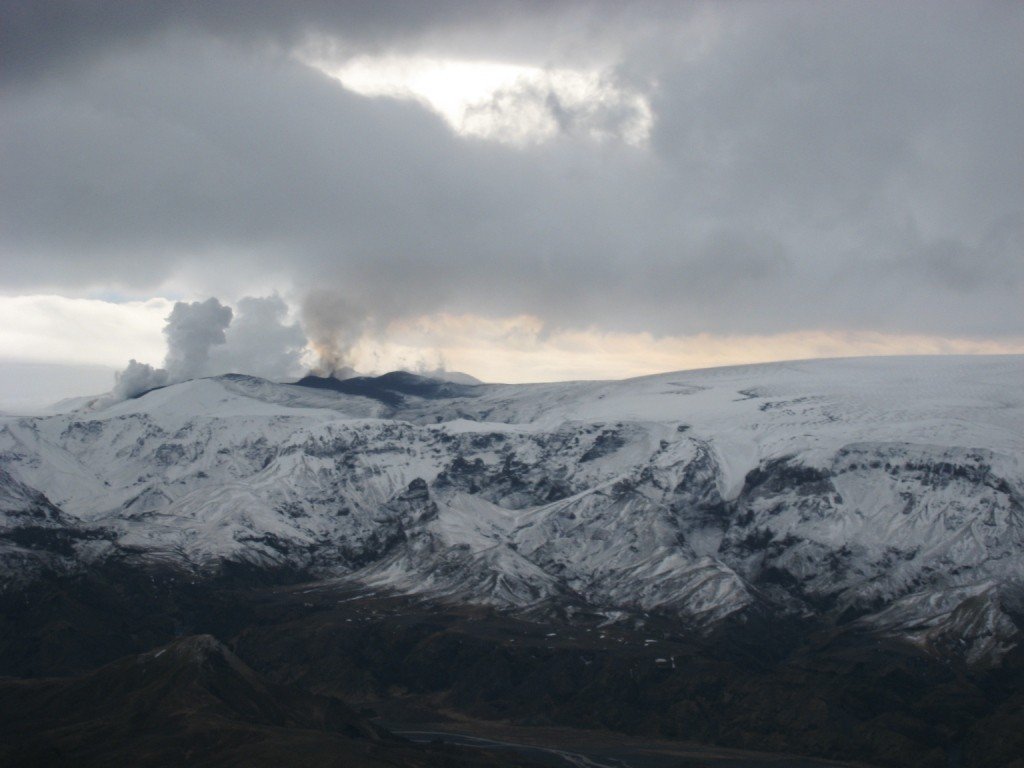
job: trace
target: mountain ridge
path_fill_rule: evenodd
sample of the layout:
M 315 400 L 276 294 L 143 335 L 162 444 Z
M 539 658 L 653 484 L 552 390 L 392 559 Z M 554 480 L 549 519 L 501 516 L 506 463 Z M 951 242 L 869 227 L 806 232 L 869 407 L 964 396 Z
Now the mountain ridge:
M 751 609 L 851 620 L 978 664 L 993 664 L 1018 641 L 1019 627 L 1003 606 L 1016 600 L 1024 567 L 1024 394 L 1024 356 L 975 358 L 868 358 L 776 363 L 663 374 L 618 382 L 469 386 L 439 383 L 407 372 L 329 382 L 330 386 L 285 385 L 234 375 L 173 385 L 97 411 L 0 420 L 0 498 L 5 527 L 0 534 L 0 571 L 7 582 L 32 578 L 32 570 L 87 568 L 110 557 L 211 575 L 227 561 L 305 573 L 311 578 L 342 578 L 384 589 L 521 610 L 558 602 L 610 613 L 665 611 L 705 628 Z M 42 497 L 54 510 L 45 524 L 32 521 Z

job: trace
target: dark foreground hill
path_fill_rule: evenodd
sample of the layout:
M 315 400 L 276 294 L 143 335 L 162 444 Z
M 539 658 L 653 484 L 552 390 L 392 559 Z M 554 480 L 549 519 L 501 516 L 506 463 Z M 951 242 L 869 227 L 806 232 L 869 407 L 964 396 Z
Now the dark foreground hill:
M 189 581 L 180 574 L 114 570 L 85 576 L 55 576 L 17 593 L 0 593 L 0 674 L 21 676 L 0 683 L 0 765 L 178 765 L 187 751 L 201 765 L 336 765 L 397 765 L 527 765 L 521 755 L 488 755 L 401 744 L 367 719 L 416 730 L 441 722 L 456 732 L 462 719 L 530 728 L 568 727 L 653 741 L 661 739 L 903 768 L 1001 768 L 1024 765 L 1024 650 L 1012 648 L 993 669 L 971 668 L 893 637 L 883 641 L 854 622 L 838 627 L 810 620 L 780 621 L 769 614 L 726 623 L 710 635 L 694 632 L 672 615 L 653 613 L 610 624 L 601 613 L 560 614 L 557 605 L 526 615 L 485 607 L 448 605 L 399 595 L 384 596 L 341 582 L 263 586 L 241 571 L 215 584 Z M 760 768 L 766 763 L 738 758 L 731 763 L 669 763 L 669 768 L 690 765 Z M 216 634 L 233 650 L 201 634 L 164 644 L 180 632 Z M 822 766 L 820 759 L 780 765 Z M 631 768 L 663 764 L 626 760 Z
M 211 635 L 197 635 L 182 638 L 148 653 L 124 658 L 94 671 L 74 677 L 0 681 L 0 764 L 7 766 L 177 766 L 181 765 L 230 766 L 342 766 L 360 768 L 445 765 L 472 768 L 514 764 L 485 753 L 452 747 L 410 744 L 374 725 L 335 698 L 311 694 L 263 679 Z

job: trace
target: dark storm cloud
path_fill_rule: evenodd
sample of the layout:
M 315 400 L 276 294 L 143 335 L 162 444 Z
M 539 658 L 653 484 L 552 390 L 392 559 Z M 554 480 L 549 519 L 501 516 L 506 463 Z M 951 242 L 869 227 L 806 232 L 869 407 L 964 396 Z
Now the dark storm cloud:
M 534 313 L 554 326 L 586 326 L 671 333 L 708 331 L 756 333 L 811 328 L 995 334 L 1022 332 L 1024 199 L 1023 9 L 1018 5 L 727 4 L 704 7 L 568 5 L 386 4 L 282 3 L 230 4 L 98 4 L 27 4 L 5 14 L 5 80 L 0 121 L 0 282 L 7 290 L 66 289 L 86 283 L 152 290 L 188 272 L 198 291 L 230 291 L 244 275 L 282 274 L 302 292 L 317 290 L 307 309 L 310 327 L 335 304 L 348 324 L 439 310 L 493 314 Z M 581 137 L 578 117 L 555 99 L 548 104 L 564 135 L 524 149 L 456 137 L 438 117 L 412 102 L 362 98 L 288 57 L 287 49 L 311 31 L 340 35 L 352 51 L 483 53 L 490 41 L 507 57 L 559 66 L 605 50 L 621 57 L 610 77 L 648 93 L 655 117 L 649 150 Z
M 587 56 L 586 48 L 601 40 L 606 44 L 619 37 L 618 30 L 601 23 L 616 19 L 642 25 L 644 17 L 633 14 L 633 3 L 622 0 L 561 0 L 504 0 L 486 3 L 482 0 L 389 0 L 287 0 L 162 0 L 156 3 L 133 0 L 3 0 L 0 5 L 0 51 L 4 51 L 0 82 L 15 82 L 53 75 L 87 64 L 116 50 L 146 42 L 168 30 L 203 32 L 245 43 L 268 43 L 286 48 L 303 41 L 311 34 L 328 34 L 357 49 L 374 50 L 405 43 L 428 49 L 438 46 L 450 52 L 454 46 L 461 55 L 544 58 L 555 44 L 563 55 Z M 646 3 L 647 11 L 666 7 L 664 3 Z M 585 31 L 586 46 L 571 41 Z
M 387 31 L 388 37 L 400 36 L 403 30 L 416 30 L 433 18 L 425 3 L 328 2 L 253 0 L 246 3 L 184 0 L 168 0 L 164 2 L 138 2 L 134 0 L 8 0 L 1 5 L 3 23 L 0 27 L 0 47 L 4 52 L 3 80 L 15 80 L 58 74 L 68 68 L 90 64 L 91 59 L 108 54 L 111 49 L 135 44 L 169 29 L 205 31 L 242 40 L 295 43 L 309 30 L 326 27 L 334 31 L 343 30 L 373 39 L 380 32 Z M 436 7 L 442 18 L 449 15 L 443 2 Z M 451 3 L 452 9 L 461 5 L 465 9 L 465 3 Z

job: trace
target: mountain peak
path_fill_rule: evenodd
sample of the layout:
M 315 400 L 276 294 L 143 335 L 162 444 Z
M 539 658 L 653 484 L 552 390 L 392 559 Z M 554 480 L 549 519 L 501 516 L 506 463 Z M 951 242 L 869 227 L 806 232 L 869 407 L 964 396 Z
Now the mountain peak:
M 223 657 L 231 661 L 239 661 L 230 650 L 220 641 L 208 634 L 200 634 L 180 638 L 164 648 L 155 652 L 155 657 L 159 657 L 165 651 L 170 653 L 179 658 L 200 662 L 204 661 L 213 656 Z

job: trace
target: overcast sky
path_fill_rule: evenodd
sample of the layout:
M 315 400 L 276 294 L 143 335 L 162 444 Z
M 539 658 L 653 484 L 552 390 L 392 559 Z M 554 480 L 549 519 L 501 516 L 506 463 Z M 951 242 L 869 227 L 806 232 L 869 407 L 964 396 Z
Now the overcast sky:
M 313 342 L 312 351 L 273 358 L 307 365 L 321 357 L 367 369 L 445 365 L 494 380 L 619 376 L 745 360 L 860 353 L 1024 352 L 1024 3 L 518 2 L 52 2 L 0 2 L 0 361 L 124 366 L 130 357 L 159 366 L 167 350 L 161 328 L 174 302 L 217 298 L 248 324 L 246 345 L 218 358 L 237 366 L 263 357 L 256 340 L 294 345 L 297 329 Z M 242 299 L 276 296 L 245 311 Z

